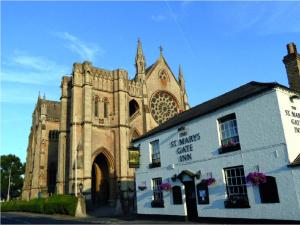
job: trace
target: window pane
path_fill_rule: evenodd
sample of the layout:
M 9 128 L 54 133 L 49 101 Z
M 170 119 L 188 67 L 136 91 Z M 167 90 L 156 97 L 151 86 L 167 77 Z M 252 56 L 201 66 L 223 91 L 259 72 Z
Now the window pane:
M 244 173 L 242 165 L 238 167 L 236 167 L 224 169 L 225 171 L 225 177 L 228 194 L 228 196 L 232 196 L 241 197 L 245 195 L 246 195 L 245 197 L 247 197 L 247 190 L 246 189 Z

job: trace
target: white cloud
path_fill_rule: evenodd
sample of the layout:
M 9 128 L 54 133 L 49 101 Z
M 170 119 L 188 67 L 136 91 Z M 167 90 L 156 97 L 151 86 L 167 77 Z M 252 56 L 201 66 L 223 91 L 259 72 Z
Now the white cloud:
M 66 47 L 70 49 L 73 52 L 80 56 L 83 60 L 87 60 L 94 61 L 95 57 L 97 56 L 101 56 L 104 54 L 104 50 L 100 47 L 97 45 L 93 43 L 87 43 L 81 40 L 77 37 L 67 32 L 55 32 L 57 33 L 53 33 L 53 35 L 67 41 Z
M 55 62 L 40 56 L 34 56 L 27 53 L 23 51 L 19 51 L 17 50 L 10 56 L 4 59 L 2 63 L 1 81 L 28 84 L 57 85 L 60 81 L 61 76 L 66 74 L 72 69 L 65 66 L 60 65 Z

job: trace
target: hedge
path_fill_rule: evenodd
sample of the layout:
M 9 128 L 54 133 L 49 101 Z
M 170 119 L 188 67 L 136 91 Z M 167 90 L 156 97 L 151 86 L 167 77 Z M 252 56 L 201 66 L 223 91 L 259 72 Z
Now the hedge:
M 64 214 L 74 216 L 75 214 L 76 209 L 77 205 L 77 197 L 69 195 L 53 195 L 52 197 L 46 198 L 33 199 L 29 201 L 25 201 L 19 200 L 15 201 L 3 202 L 0 204 L 1 208 L 1 212 L 14 211 L 31 212 L 35 213 L 52 214 Z

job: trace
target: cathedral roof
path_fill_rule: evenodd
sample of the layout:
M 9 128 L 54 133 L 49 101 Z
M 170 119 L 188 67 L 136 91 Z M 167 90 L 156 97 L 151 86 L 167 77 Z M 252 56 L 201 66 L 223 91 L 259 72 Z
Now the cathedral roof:
M 143 139 L 157 133 L 168 129 L 175 126 L 207 114 L 215 111 L 224 107 L 228 106 L 246 99 L 247 98 L 251 97 L 278 87 L 288 90 L 291 90 L 286 87 L 275 82 L 271 83 L 263 83 L 252 81 L 215 98 L 198 105 L 188 110 L 183 112 L 163 123 L 157 127 L 149 131 L 143 135 L 132 141 L 134 142 Z
M 47 103 L 47 117 L 50 118 L 60 120 L 60 102 L 52 101 L 47 100 L 46 105 Z
M 175 76 L 172 71 L 163 55 L 160 55 L 160 56 L 156 62 L 151 65 L 147 68 L 146 67 L 145 73 L 147 78 L 161 61 L 164 62 L 168 69 L 171 73 L 175 80 L 176 82 L 177 80 Z
M 39 99 L 38 103 L 38 107 L 39 106 L 44 103 L 47 107 L 47 119 L 54 120 L 60 120 L 60 103 L 59 101 L 55 101 L 43 99 Z

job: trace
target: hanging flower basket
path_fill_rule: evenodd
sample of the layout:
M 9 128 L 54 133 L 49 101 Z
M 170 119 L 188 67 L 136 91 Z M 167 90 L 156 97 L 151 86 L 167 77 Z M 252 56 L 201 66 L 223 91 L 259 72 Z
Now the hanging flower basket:
M 213 185 L 217 182 L 216 181 L 215 178 L 207 178 L 209 179 L 204 179 L 200 182 L 203 184 L 208 186 Z
M 138 189 L 142 191 L 147 189 L 147 187 L 145 186 L 138 186 Z
M 163 183 L 159 186 L 160 190 L 168 191 L 171 190 L 172 187 L 170 183 Z
M 258 172 L 250 172 L 246 177 L 247 182 L 252 183 L 254 185 L 258 185 L 262 183 L 266 183 L 267 179 L 266 181 L 266 175 L 264 173 Z

